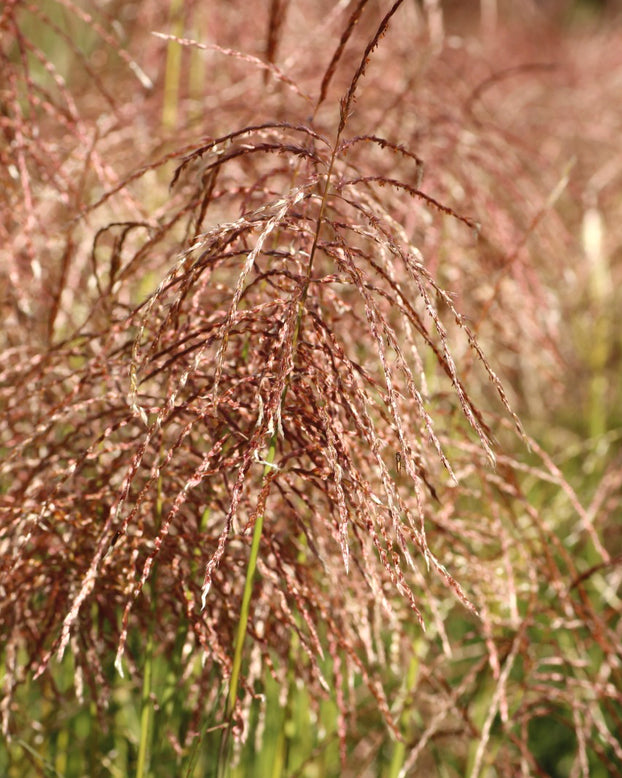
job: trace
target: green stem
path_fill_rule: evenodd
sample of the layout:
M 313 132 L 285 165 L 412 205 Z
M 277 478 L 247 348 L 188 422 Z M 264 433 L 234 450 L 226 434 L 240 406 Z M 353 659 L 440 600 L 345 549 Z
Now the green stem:
M 151 596 L 151 616 L 146 646 L 142 689 L 141 696 L 140 733 L 136 773 L 136 778 L 144 778 L 149 768 L 150 750 L 153 728 L 153 706 L 151 700 L 153 677 L 154 624 L 157 617 L 155 600 L 156 594 L 157 560 L 154 564 L 152 574 L 148 586 Z M 154 514 L 156 526 L 159 532 L 163 510 L 162 489 L 162 475 L 157 481 L 157 495 Z
M 146 771 L 148 767 L 148 756 L 150 741 L 150 736 L 152 729 L 152 716 L 153 712 L 150 699 L 151 695 L 153 662 L 153 630 L 150 628 L 147 642 L 141 700 L 140 735 L 138 756 L 136 772 L 136 778 L 142 778 L 146 775 Z
M 418 656 L 418 650 L 420 641 L 417 641 L 413 647 L 413 651 L 405 681 L 404 688 L 405 697 L 404 702 L 404 709 L 400 718 L 401 720 L 402 729 L 407 731 L 410 712 L 407 706 L 409 700 L 416 686 L 420 665 L 420 660 Z M 403 740 L 396 742 L 393 752 L 388 774 L 388 778 L 399 778 L 406 756 L 406 744 Z
M 235 648 L 225 714 L 225 726 L 221 738 L 218 765 L 218 777 L 224 776 L 228 774 L 230 743 L 230 737 L 233 721 L 233 714 L 237 699 L 243 650 L 247 629 L 252 591 L 264 521 L 264 515 L 260 514 L 256 519 L 249 558 L 235 644 Z M 272 437 L 264 471 L 264 478 L 267 474 L 274 460 L 276 452 L 276 432 Z

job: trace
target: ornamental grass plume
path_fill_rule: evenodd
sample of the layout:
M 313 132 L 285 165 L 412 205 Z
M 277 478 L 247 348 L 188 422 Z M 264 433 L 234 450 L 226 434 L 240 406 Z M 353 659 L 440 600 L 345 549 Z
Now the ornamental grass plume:
M 167 22 L 159 2 L 136 4 L 125 22 L 154 68 L 165 56 L 179 64 L 175 111 L 162 82 L 119 41 L 117 28 L 63 0 L 64 17 L 93 35 L 89 57 L 44 7 L 9 2 L 2 13 L 3 127 L 5 321 L 0 368 L 1 625 L 4 648 L 4 736 L 24 741 L 25 701 L 35 688 L 56 704 L 73 694 L 94 706 L 88 730 L 111 761 L 119 743 L 105 739 L 121 690 L 143 687 L 139 742 L 130 744 L 124 767 L 142 774 L 162 732 L 168 771 L 245 769 L 245 748 L 263 749 L 276 716 L 285 720 L 269 756 L 287 774 L 301 774 L 335 743 L 340 759 L 325 774 L 355 775 L 363 763 L 389 776 L 445 767 L 455 775 L 549 775 L 543 735 L 554 721 L 572 765 L 563 775 L 600 775 L 622 768 L 619 621 L 613 612 L 616 562 L 603 538 L 616 496 L 616 469 L 607 467 L 588 510 L 542 443 L 526 434 L 514 410 L 532 408 L 529 388 L 543 385 L 564 360 L 556 277 L 537 259 L 570 241 L 564 215 L 573 167 L 564 150 L 538 153 L 542 130 L 526 122 L 523 139 L 501 125 L 506 103 L 518 113 L 546 79 L 566 79 L 563 66 L 532 60 L 491 72 L 483 59 L 462 48 L 431 47 L 420 13 L 405 3 L 304 4 L 268 3 L 264 42 L 222 4 L 215 43 L 163 32 L 144 40 L 145 19 Z M 83 72 L 62 71 L 32 30 L 42 24 Z M 204 84 L 205 113 L 191 91 L 199 56 L 218 63 L 212 90 Z M 38 727 L 76 733 L 70 717 L 58 726 L 43 705 Z M 195 6 L 185 11 L 187 28 L 204 21 Z M 507 96 L 487 100 L 498 85 L 511 83 Z M 511 379 L 511 392 L 497 375 L 497 361 Z M 170 138 L 165 127 L 174 119 L 185 124 Z M 309 720 L 319 731 L 302 746 Z

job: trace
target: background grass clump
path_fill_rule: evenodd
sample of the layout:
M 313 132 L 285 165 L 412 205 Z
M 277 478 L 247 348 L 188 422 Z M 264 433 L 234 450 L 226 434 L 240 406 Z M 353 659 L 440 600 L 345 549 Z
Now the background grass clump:
M 0 10 L 0 211 L 0 616 L 2 668 L 0 771 L 3 775 L 486 776 L 610 776 L 622 772 L 621 579 L 620 283 L 622 182 L 619 17 L 606 3 L 460 4 L 437 2 L 263 3 L 252 12 L 242 3 L 15 1 Z

